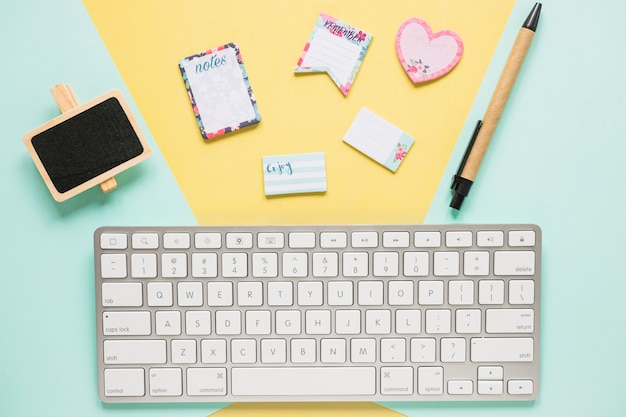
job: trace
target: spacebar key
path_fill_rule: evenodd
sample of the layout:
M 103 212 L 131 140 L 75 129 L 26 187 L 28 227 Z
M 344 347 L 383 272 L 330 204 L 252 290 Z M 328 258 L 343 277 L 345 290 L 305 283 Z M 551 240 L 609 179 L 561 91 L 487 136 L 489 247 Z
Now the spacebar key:
M 272 368 L 232 368 L 232 394 L 236 396 L 262 396 L 266 395 L 283 396 L 350 395 L 375 395 L 376 376 L 375 367 L 300 367 L 280 368 L 274 367 Z

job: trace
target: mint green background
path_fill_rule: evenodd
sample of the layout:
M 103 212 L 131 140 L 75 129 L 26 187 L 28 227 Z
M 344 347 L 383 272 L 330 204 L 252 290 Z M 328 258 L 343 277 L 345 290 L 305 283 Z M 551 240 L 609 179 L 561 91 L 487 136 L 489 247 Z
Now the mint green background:
M 523 0 L 516 5 L 429 212 L 426 222 L 493 223 L 533 222 L 543 228 L 541 392 L 535 403 L 387 403 L 394 409 L 410 416 L 626 416 L 626 277 L 623 252 L 626 245 L 626 227 L 622 221 L 626 200 L 626 2 L 611 0 L 549 0 L 544 3 L 539 30 L 475 184 L 460 214 L 448 210 L 450 181 L 477 119 L 483 114 L 517 31 L 534 2 Z M 0 112 L 2 119 L 0 166 L 0 263 L 0 416 L 155 415 L 204 416 L 221 408 L 225 404 L 143 405 L 103 405 L 97 397 L 96 382 L 92 232 L 100 225 L 155 225 L 193 224 L 197 223 L 141 117 L 140 122 L 154 150 L 152 158 L 117 177 L 119 189 L 105 196 L 96 188 L 59 205 L 51 198 L 22 142 L 23 134 L 59 114 L 48 88 L 60 82 L 71 84 L 80 103 L 116 87 L 124 92 L 136 115 L 140 115 L 80 0 L 50 2 L 30 0 L 0 4 Z

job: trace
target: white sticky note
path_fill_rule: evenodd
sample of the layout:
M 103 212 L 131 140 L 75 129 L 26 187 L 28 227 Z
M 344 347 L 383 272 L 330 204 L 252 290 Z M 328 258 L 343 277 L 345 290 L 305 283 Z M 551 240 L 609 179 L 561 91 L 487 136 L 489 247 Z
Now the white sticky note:
M 269 196 L 272 195 L 327 192 L 326 178 L 325 157 L 323 152 L 313 153 L 267 156 L 263 158 L 263 166 L 265 194 Z
M 345 135 L 343 141 L 395 173 L 396 171 L 410 149 L 414 142 L 414 139 L 400 129 L 369 110 L 365 108 L 362 108 Z

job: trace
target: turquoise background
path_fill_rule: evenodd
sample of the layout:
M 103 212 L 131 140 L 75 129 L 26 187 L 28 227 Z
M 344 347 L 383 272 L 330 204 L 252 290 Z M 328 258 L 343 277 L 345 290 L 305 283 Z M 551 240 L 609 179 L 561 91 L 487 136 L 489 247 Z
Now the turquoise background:
M 425 222 L 494 223 L 532 222 L 543 228 L 543 271 L 541 331 L 541 392 L 535 403 L 387 403 L 394 409 L 410 416 L 515 416 L 626 416 L 626 278 L 623 252 L 626 245 L 626 228 L 621 218 L 626 202 L 626 2 L 611 0 L 547 0 L 544 5 L 538 32 L 473 189 L 459 214 L 448 209 L 450 181 L 477 119 L 481 118 L 520 25 L 534 3 L 520 0 L 514 9 Z M 92 232 L 100 225 L 155 225 L 196 224 L 195 219 L 141 117 L 139 121 L 154 150 L 152 158 L 117 177 L 119 189 L 105 196 L 96 188 L 64 203 L 54 203 L 22 142 L 22 135 L 59 114 L 48 88 L 58 83 L 70 83 L 80 103 L 114 88 L 122 89 L 136 115 L 140 114 L 80 0 L 47 2 L 31 0 L 0 4 L 1 85 L 0 102 L 2 152 L 0 156 L 0 194 L 2 198 L 0 224 L 0 416 L 137 415 L 204 416 L 221 408 L 225 404 L 143 405 L 106 406 L 98 400 L 96 386 L 94 298 Z

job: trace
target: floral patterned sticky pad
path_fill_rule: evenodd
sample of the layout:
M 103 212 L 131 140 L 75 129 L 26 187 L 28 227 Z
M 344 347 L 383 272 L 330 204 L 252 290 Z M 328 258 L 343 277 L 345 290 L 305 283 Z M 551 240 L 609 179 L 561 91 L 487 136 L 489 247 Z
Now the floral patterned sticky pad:
M 240 51 L 236 44 L 231 43 L 184 58 L 179 63 L 180 70 L 202 135 L 205 139 L 210 139 L 260 122 L 261 118 L 258 108 L 241 56 Z
M 328 15 L 321 13 L 299 59 L 294 72 L 303 73 L 326 72 L 340 89 L 343 94 L 347 96 L 370 44 L 373 39 L 372 35 Z
M 414 139 L 398 128 L 366 108 L 362 108 L 345 135 L 343 141 L 387 168 L 393 172 L 396 172 L 414 142 Z

